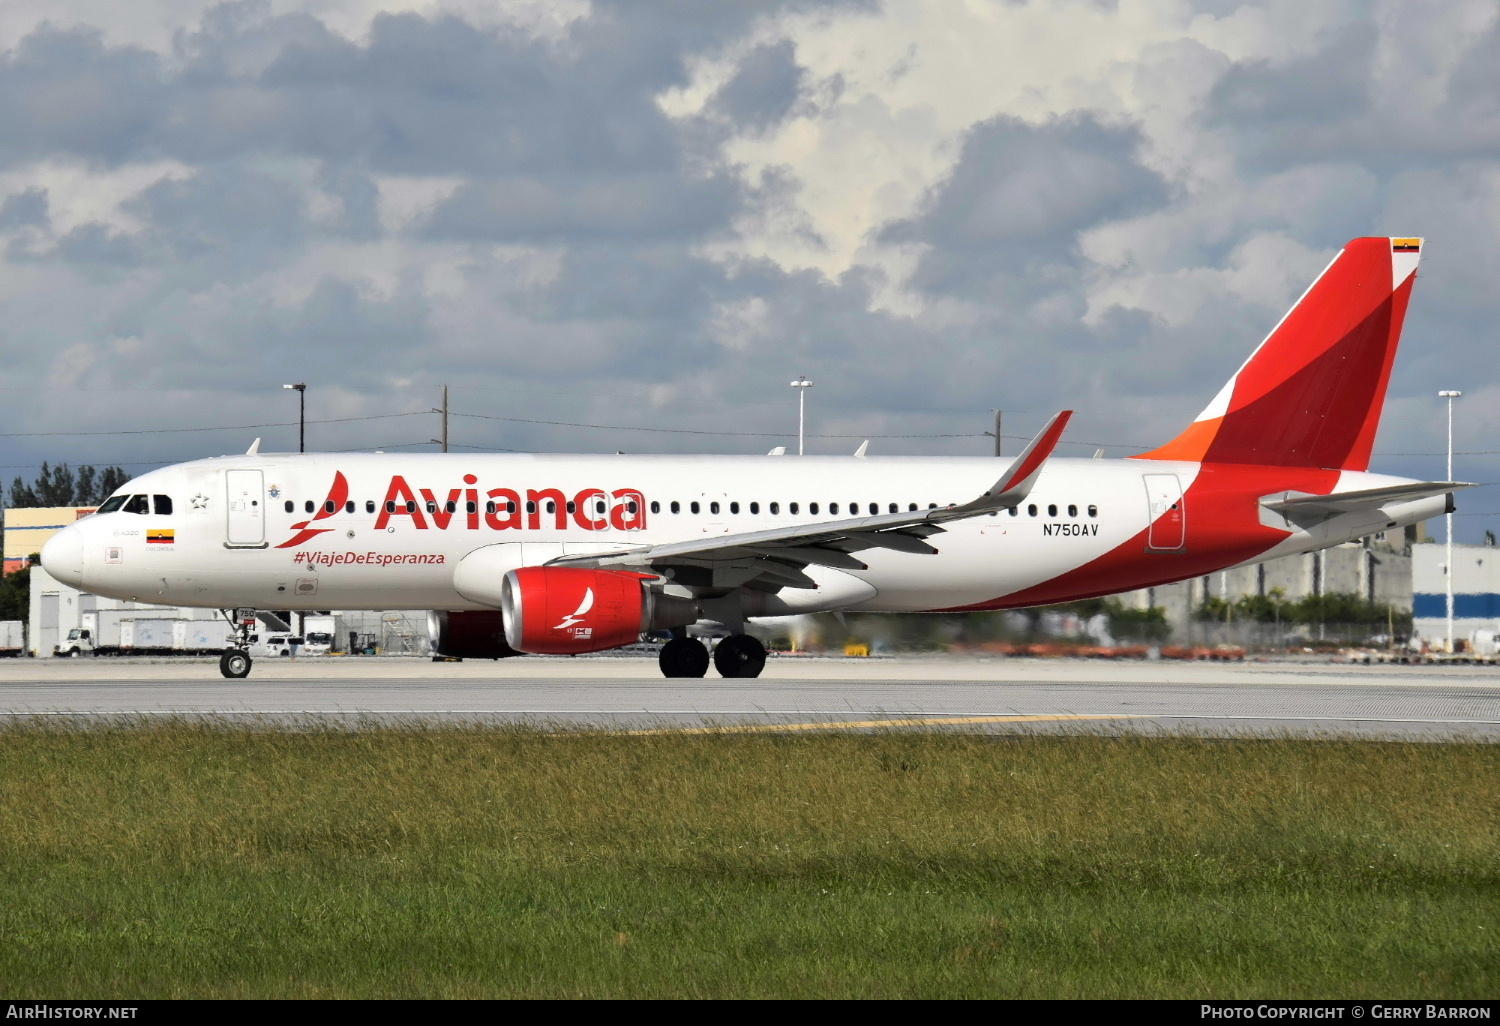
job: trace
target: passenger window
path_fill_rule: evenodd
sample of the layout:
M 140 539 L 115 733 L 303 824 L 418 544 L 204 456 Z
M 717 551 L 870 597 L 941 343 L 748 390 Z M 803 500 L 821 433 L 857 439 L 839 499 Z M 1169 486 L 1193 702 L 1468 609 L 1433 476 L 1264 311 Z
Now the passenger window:
M 758 502 L 751 502 L 749 505 L 749 512 L 753 515 L 759 513 L 759 506 Z
M 1008 509 L 1009 515 L 1013 517 L 1018 516 L 1019 512 L 1018 507 L 1013 506 Z
M 336 504 L 331 500 L 326 500 L 324 504 L 324 512 L 327 514 L 331 514 L 335 512 L 337 508 Z
M 789 504 L 789 513 L 796 516 L 799 512 L 799 505 L 796 501 Z
M 568 500 L 565 505 L 566 511 L 569 515 L 575 513 L 575 502 L 572 500 Z M 549 512 L 553 512 L 549 502 Z
M 373 514 L 376 509 L 376 503 L 372 500 L 366 500 L 365 505 L 366 512 L 369 514 Z
M 889 513 L 893 514 L 898 512 L 898 505 L 895 503 L 890 503 L 888 509 Z
M 495 514 L 497 511 L 497 505 L 492 499 L 486 502 L 485 510 L 486 514 Z
M 413 500 L 408 500 L 405 505 L 408 514 L 415 514 L 417 510 L 417 503 Z
M 1057 517 L 1057 506 L 1054 504 L 1049 504 L 1047 508 L 1049 518 L 1050 517 Z
M 292 513 L 295 507 L 294 502 L 290 500 L 286 500 L 284 504 L 285 513 Z
M 428 514 L 437 512 L 437 505 L 435 501 L 429 500 L 425 504 L 425 509 Z
M 556 514 L 556 504 L 554 500 L 547 500 L 544 508 L 547 514 Z
M 124 505 L 123 511 L 127 513 L 138 514 L 149 514 L 150 510 L 148 497 L 144 495 L 131 495 Z
M 527 514 L 536 514 L 537 510 L 536 502 L 533 500 L 527 500 L 525 506 L 525 510 Z
M 393 514 L 396 510 L 396 503 L 392 500 L 387 500 L 385 504 L 385 510 L 387 514 Z
M 927 509 L 937 509 L 937 504 L 935 503 L 929 503 Z
M 1078 515 L 1077 510 L 1077 506 L 1071 503 L 1067 508 L 1068 517 L 1075 517 Z
M 1038 514 L 1038 507 L 1034 504 L 1029 504 L 1027 508 L 1028 515 L 1035 518 Z
M 345 512 L 351 514 L 356 511 L 356 503 L 352 500 L 347 500 L 345 504 Z
M 596 500 L 595 505 L 595 515 L 603 515 L 606 511 L 606 503 L 602 500 Z M 630 512 L 634 512 L 633 508 Z
M 670 504 L 669 509 L 672 514 L 676 514 L 680 513 L 680 503 L 674 499 Z
M 515 501 L 507 500 L 506 504 L 507 508 L 506 512 L 512 515 L 517 512 L 517 505 Z
M 639 507 L 636 501 L 631 500 L 626 503 L 626 509 L 627 513 L 633 515 L 638 512 Z M 603 512 L 603 503 L 600 503 L 600 512 Z
M 447 500 L 445 507 L 447 513 L 452 514 L 456 512 L 457 505 L 455 500 Z
M 649 508 L 651 513 L 656 514 L 660 514 L 660 505 L 659 501 L 653 500 L 650 504 Z M 634 512 L 633 508 L 630 512 Z
M 739 502 L 731 502 L 729 508 L 731 514 L 739 514 Z
M 171 515 L 173 512 L 173 503 L 169 496 L 157 494 L 153 496 L 154 510 L 157 515 Z
M 315 512 L 315 504 L 310 499 L 304 502 L 304 509 L 306 513 L 311 514 Z
M 915 503 L 910 503 L 908 511 L 910 512 L 914 512 L 918 510 L 918 505 Z
M 779 514 L 779 502 L 771 502 L 768 507 L 769 513 L 773 515 Z
M 816 516 L 819 512 L 819 503 L 813 502 L 809 504 L 809 513 Z
M 711 514 L 718 514 L 720 511 L 720 504 L 716 501 L 712 501 L 709 508 Z
M 466 512 L 469 514 L 477 513 L 478 510 L 477 501 L 473 500 L 468 500 L 466 503 Z
M 698 514 L 700 511 L 700 505 L 696 500 L 689 503 L 689 509 L 692 514 Z
M 829 504 L 829 509 L 830 515 L 836 515 L 839 511 L 839 504 L 835 502 Z
M 1097 516 L 1097 506 L 1090 504 L 1087 508 L 1087 513 L 1090 518 L 1093 518 Z
M 98 513 L 109 513 L 119 510 L 123 505 L 128 497 L 117 495 L 111 497 L 99 508 Z

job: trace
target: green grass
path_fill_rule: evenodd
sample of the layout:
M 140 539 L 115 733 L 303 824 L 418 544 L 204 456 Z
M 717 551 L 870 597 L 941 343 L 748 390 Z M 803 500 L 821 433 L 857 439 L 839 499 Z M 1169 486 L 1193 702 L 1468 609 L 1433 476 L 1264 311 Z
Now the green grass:
M 1493 997 L 1500 985 L 1500 747 L 1472 744 L 1025 737 L 999 742 L 952 734 L 636 737 L 515 730 L 260 731 L 175 724 L 87 732 L 33 725 L 0 729 L 0 991 L 9 997 L 296 996 L 1280 996 Z

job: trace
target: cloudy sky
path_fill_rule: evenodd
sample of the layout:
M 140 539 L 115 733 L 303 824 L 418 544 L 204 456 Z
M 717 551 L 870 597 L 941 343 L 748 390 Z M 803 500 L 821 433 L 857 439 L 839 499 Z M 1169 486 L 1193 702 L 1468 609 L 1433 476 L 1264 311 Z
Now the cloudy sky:
M 873 453 L 985 453 L 992 409 L 1004 409 L 1006 435 L 1027 436 L 1056 408 L 1078 408 L 1067 452 L 1123 455 L 1161 443 L 1198 411 L 1343 242 L 1360 234 L 1428 237 L 1374 469 L 1440 477 L 1445 426 L 1437 389 L 1460 387 L 1458 477 L 1500 481 L 1500 8 L 1491 1 L 1157 0 L 770 2 L 499 0 L 6 0 L 0 7 L 0 344 L 8 386 L 0 413 L 5 481 L 44 460 L 149 465 L 240 450 L 259 434 L 269 449 L 296 446 L 296 401 L 283 382 L 307 381 L 310 448 L 433 449 L 439 384 L 451 385 L 453 443 L 488 450 L 757 452 L 796 440 L 792 376 L 808 375 L 811 451 L 846 452 L 871 435 Z M 1498 488 L 1467 498 L 1458 538 L 1500 528 Z

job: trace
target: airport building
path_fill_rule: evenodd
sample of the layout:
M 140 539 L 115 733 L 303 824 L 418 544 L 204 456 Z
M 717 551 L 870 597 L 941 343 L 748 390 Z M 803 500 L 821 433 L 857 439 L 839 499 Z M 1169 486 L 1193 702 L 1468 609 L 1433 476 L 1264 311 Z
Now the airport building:
M 1476 634 L 1493 634 L 1500 631 L 1500 549 L 1492 545 L 1455 545 L 1452 549 L 1452 576 L 1454 599 L 1454 619 L 1453 636 L 1456 641 L 1476 642 Z M 1412 558 L 1414 631 L 1431 649 L 1438 650 L 1447 646 L 1447 593 L 1448 583 L 1447 546 L 1438 542 L 1414 546 Z
M 1292 555 L 1251 566 L 1222 571 L 1170 585 L 1129 592 L 1118 596 L 1126 605 L 1139 608 L 1162 607 L 1176 639 L 1191 638 L 1195 624 L 1194 615 L 1209 598 L 1233 602 L 1247 596 L 1270 596 L 1278 594 L 1283 601 L 1294 602 L 1309 596 L 1349 594 L 1402 611 L 1414 611 L 1413 564 L 1416 550 L 1437 547 L 1428 544 L 1425 523 L 1399 531 L 1383 532 L 1369 538 L 1310 553 Z
M 3 544 L 4 572 L 10 573 L 27 565 L 29 557 L 39 553 L 46 541 L 64 527 L 95 512 L 95 507 L 49 507 L 27 508 L 6 508 L 4 515 L 4 539 Z
M 81 655 L 89 654 L 92 646 L 107 654 L 129 654 L 134 650 L 147 654 L 184 654 L 225 648 L 229 626 L 218 610 L 157 605 L 102 597 L 75 589 L 51 577 L 40 564 L 30 567 L 30 603 L 26 635 L 26 650 L 29 655 L 46 658 L 78 646 Z M 332 650 L 336 652 L 426 656 L 430 650 L 426 610 L 332 612 L 322 619 L 334 621 Z M 283 638 L 294 631 L 296 614 L 261 611 L 261 648 L 251 647 L 256 656 L 288 654 Z M 75 644 L 79 632 L 89 630 L 88 644 Z

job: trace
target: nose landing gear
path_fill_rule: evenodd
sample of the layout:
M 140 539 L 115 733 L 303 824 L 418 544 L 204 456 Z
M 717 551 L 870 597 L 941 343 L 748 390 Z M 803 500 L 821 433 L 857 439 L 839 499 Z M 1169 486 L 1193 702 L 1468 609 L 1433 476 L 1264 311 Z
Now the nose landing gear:
M 220 672 L 224 677 L 232 679 L 240 679 L 248 676 L 252 665 L 252 660 L 248 652 L 237 649 L 228 649 L 221 656 L 219 664 Z
M 219 663 L 220 672 L 226 679 L 242 679 L 249 675 L 252 665 L 252 659 L 248 652 L 251 632 L 256 627 L 257 619 L 254 610 L 220 610 L 221 614 L 228 620 L 234 633 L 230 646 L 221 655 Z

